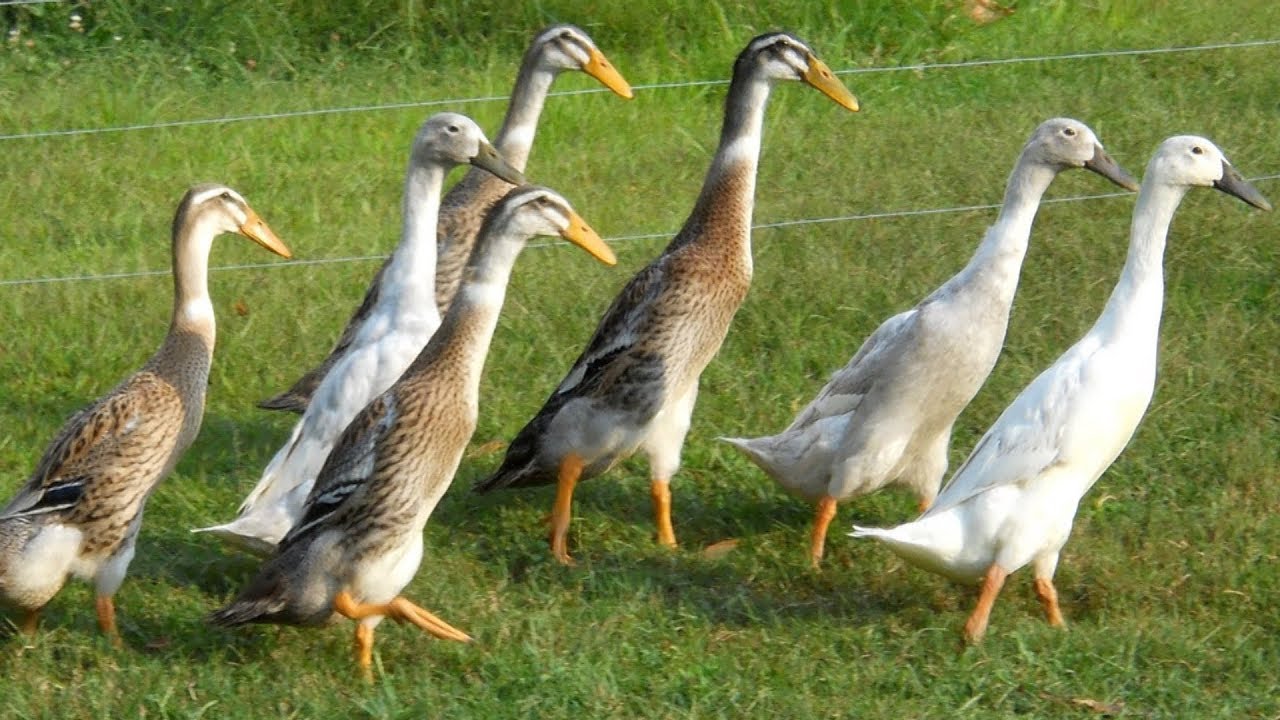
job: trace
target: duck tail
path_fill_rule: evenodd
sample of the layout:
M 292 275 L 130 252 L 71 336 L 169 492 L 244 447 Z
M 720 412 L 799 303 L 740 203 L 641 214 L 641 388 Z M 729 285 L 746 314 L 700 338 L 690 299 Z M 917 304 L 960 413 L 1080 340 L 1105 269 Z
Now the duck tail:
M 285 603 L 272 597 L 249 598 L 240 598 L 208 615 L 206 620 L 209 624 L 220 627 L 233 627 L 253 623 L 271 622 L 273 617 L 285 609 Z

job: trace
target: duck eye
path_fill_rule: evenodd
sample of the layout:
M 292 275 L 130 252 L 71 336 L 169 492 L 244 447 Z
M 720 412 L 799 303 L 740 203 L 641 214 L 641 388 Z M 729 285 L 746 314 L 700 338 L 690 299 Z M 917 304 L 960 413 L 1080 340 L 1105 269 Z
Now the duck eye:
M 1204 153 L 1203 147 L 1198 146 L 1193 146 L 1191 149 L 1192 154 L 1200 155 Z
M 1077 133 L 1075 129 L 1069 127 L 1063 129 L 1063 134 L 1068 137 L 1074 137 Z
M 221 199 L 230 202 L 232 198 L 229 192 L 225 191 L 220 194 Z
M 451 133 L 455 133 L 459 132 L 459 127 L 456 125 L 450 125 L 447 127 L 447 131 Z

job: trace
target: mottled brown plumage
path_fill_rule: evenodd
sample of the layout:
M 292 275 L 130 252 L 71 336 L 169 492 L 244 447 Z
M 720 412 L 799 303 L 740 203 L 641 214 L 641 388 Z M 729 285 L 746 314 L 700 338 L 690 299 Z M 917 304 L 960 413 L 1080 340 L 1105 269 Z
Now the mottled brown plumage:
M 525 54 L 516 79 L 503 125 L 495 137 L 494 146 L 513 167 L 523 173 L 532 146 L 541 112 L 552 83 L 560 72 L 581 69 L 624 98 L 632 97 L 631 88 L 583 31 L 571 25 L 556 25 L 543 30 L 534 38 Z M 482 223 L 488 212 L 514 185 L 486 171 L 470 168 L 465 176 L 442 198 L 437 229 L 437 254 L 435 276 L 435 297 L 439 315 L 443 317 L 456 292 Z M 303 413 L 320 383 L 349 349 L 377 303 L 386 266 L 392 261 L 389 257 L 376 273 L 359 307 L 349 319 L 337 343 L 322 363 L 305 374 L 286 391 L 259 404 L 260 408 Z
M 214 237 L 224 232 L 239 232 L 287 258 L 289 252 L 237 193 L 219 185 L 202 185 L 191 188 L 180 204 L 173 226 L 174 306 L 170 329 L 160 349 L 136 372 L 95 403 L 73 415 L 50 444 L 29 479 L 0 514 L 0 598 L 26 613 L 22 628 L 33 632 L 38 611 L 57 593 L 69 573 L 96 582 L 99 622 L 108 634 L 116 633 L 111 598 L 122 582 L 133 554 L 145 500 L 194 440 L 200 427 L 215 336 L 215 323 L 206 280 L 208 255 Z
M 543 188 L 521 187 L 511 191 L 491 211 L 464 275 L 464 283 L 444 322 L 398 382 L 368 405 L 347 427 L 324 463 L 298 520 L 236 601 L 209 616 L 212 623 L 227 626 L 258 622 L 306 625 L 321 624 L 336 614 L 357 620 L 357 661 L 367 670 L 370 665 L 373 629 L 383 617 L 410 622 L 444 639 L 469 640 L 467 636 L 398 595 L 416 573 L 423 553 L 422 529 L 450 483 L 477 422 L 480 375 L 514 261 L 527 240 L 535 234 L 560 234 L 611 263 L 613 255 L 560 197 Z
M 516 435 L 499 470 L 474 488 L 479 493 L 499 488 L 558 483 L 552 526 L 552 551 L 560 562 L 571 563 L 565 544 L 573 488 L 579 480 L 594 477 L 639 449 L 649 457 L 658 541 L 672 547 L 676 541 L 671 527 L 669 480 L 679 466 L 682 443 L 689 426 L 700 374 L 721 346 L 733 317 L 749 289 L 752 272 L 750 228 L 765 106 L 773 83 L 780 80 L 804 80 L 852 111 L 858 109 L 855 99 L 803 42 L 786 33 L 774 33 L 754 38 L 736 59 L 727 99 L 720 142 L 697 202 L 681 230 L 660 256 L 634 276 L 606 312 L 581 356 L 535 417 Z

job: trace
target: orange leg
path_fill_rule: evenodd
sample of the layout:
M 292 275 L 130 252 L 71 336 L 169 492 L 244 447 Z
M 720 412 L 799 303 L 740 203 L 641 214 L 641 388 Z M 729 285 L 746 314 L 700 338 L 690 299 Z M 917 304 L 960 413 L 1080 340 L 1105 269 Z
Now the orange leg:
M 571 507 L 573 491 L 585 465 L 581 457 L 573 453 L 569 453 L 561 461 L 559 471 L 556 497 L 552 515 L 551 549 L 555 558 L 563 565 L 573 565 L 574 561 L 567 552 L 567 533 L 571 518 Z
M 816 569 L 820 567 L 825 548 L 825 539 L 829 526 L 837 513 L 837 501 L 833 496 L 824 494 L 816 505 L 814 523 L 811 534 L 811 541 L 810 554 L 812 566 Z
M 1009 573 L 994 563 L 988 570 L 984 578 L 978 601 L 975 609 L 964 625 L 963 633 L 966 641 L 971 644 L 976 644 L 981 641 L 986 632 L 991 611 L 997 596 Z
M 334 611 L 350 619 L 358 621 L 374 616 L 383 616 L 398 622 L 409 622 L 438 638 L 463 642 L 470 642 L 471 638 L 465 633 L 453 627 L 433 614 L 402 597 L 397 597 L 385 604 L 358 604 L 347 591 L 337 593 L 333 602 Z M 372 643 L 372 632 L 370 630 L 368 642 L 371 649 Z
M 928 510 L 932 506 L 933 502 L 933 498 L 921 498 L 918 502 L 917 511 L 922 514 Z
M 355 652 L 356 660 L 366 680 L 372 680 L 372 652 L 374 637 L 374 628 L 357 622 L 355 633 Z
M 1036 578 L 1034 582 L 1035 591 L 1045 612 L 1048 623 L 1054 627 L 1064 627 L 1065 623 L 1061 611 L 1056 590 L 1050 578 Z
M 100 595 L 95 598 L 95 606 L 98 622 L 101 630 L 111 641 L 113 645 L 119 647 L 122 643 L 116 623 L 114 605 L 111 597 Z
M 673 548 L 677 547 L 671 517 L 671 493 L 668 481 L 655 479 L 651 481 L 651 493 L 658 543 L 666 547 Z

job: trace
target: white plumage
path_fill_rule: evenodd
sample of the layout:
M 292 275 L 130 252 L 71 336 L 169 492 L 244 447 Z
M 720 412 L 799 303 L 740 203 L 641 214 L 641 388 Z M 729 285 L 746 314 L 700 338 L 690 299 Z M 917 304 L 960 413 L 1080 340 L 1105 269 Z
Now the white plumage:
M 955 421 L 988 377 L 1000 353 L 1033 222 L 1043 194 L 1060 171 L 1085 167 L 1133 191 L 1138 184 L 1106 154 L 1091 128 L 1076 120 L 1056 117 L 1041 124 L 1030 137 L 1010 175 L 999 217 L 987 232 L 967 266 L 914 307 L 885 321 L 784 431 L 776 435 L 750 439 L 726 438 L 787 489 L 817 504 L 809 556 L 816 567 L 823 556 L 826 531 L 840 501 L 871 493 L 894 482 L 914 490 L 924 510 L 934 499 L 946 470 L 950 435 Z
M 984 582 L 980 598 L 964 629 L 967 640 L 978 641 L 986 631 L 990 610 L 1007 575 L 1030 563 L 1033 567 L 1036 589 L 1052 625 L 1063 623 L 1052 581 L 1061 548 L 1066 544 L 1080 499 L 1126 446 L 1147 408 L 1153 392 L 1163 292 L 1162 259 L 1168 227 L 1181 199 L 1190 187 L 1216 187 L 1265 210 L 1271 207 L 1254 188 L 1245 183 L 1213 144 L 1201 137 L 1177 136 L 1163 142 L 1148 166 L 1134 213 L 1128 257 L 1119 280 L 1099 319 L 1088 333 L 1024 389 L 987 432 L 927 513 L 915 521 L 889 529 L 854 528 L 853 536 L 877 538 L 910 563 L 962 582 Z

